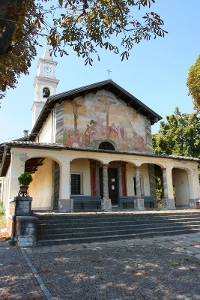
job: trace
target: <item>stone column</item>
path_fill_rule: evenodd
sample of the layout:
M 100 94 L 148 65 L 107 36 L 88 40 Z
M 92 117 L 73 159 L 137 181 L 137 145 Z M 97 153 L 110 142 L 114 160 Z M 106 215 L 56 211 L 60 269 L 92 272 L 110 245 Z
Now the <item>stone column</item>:
M 169 200 L 168 194 L 168 190 L 167 175 L 166 168 L 162 168 L 163 185 L 163 191 L 162 208 L 165 209 L 175 209 L 175 203 L 174 198 L 170 199 Z
M 134 199 L 134 209 L 137 210 L 144 210 L 144 199 L 142 199 L 141 194 L 140 177 L 140 167 L 138 166 L 136 166 L 135 169 L 136 186 L 136 199 Z
M 96 196 L 96 162 L 91 160 L 90 161 L 90 174 L 91 190 L 91 196 Z
M 59 199 L 58 203 L 59 211 L 73 211 L 73 199 L 71 199 L 71 174 L 70 161 L 63 159 L 63 161 L 59 160 L 61 161 L 60 168 L 60 184 Z
M 122 196 L 127 196 L 126 180 L 126 163 L 125 163 L 121 165 L 121 182 Z
M 111 199 L 109 199 L 109 195 L 108 180 L 108 164 L 103 164 L 103 199 L 101 201 L 101 209 L 105 211 L 110 211 L 112 207 L 111 203 Z
M 153 164 L 148 164 L 149 179 L 150 189 L 150 195 L 152 196 L 152 200 L 154 203 L 154 208 L 157 208 L 158 206 L 157 202 L 156 189 L 156 182 L 155 169 Z

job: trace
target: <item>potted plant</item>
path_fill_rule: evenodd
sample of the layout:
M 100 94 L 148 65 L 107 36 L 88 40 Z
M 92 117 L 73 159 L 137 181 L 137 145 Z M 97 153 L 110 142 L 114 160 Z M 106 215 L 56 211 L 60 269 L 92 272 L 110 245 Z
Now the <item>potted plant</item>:
M 33 181 L 33 177 L 32 176 L 29 172 L 25 172 L 23 173 L 18 177 L 18 181 L 20 185 L 19 196 L 27 196 L 27 192 L 29 184 Z

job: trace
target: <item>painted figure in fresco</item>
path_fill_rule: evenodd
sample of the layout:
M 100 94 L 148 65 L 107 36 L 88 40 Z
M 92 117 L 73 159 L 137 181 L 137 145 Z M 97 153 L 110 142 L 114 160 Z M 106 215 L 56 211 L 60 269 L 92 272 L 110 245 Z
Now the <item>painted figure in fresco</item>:
M 117 126 L 119 134 L 119 137 L 124 140 L 125 138 L 125 130 L 123 125 L 121 121 L 120 124 Z
M 106 136 L 109 137 L 109 109 L 111 105 L 116 104 L 116 103 L 117 102 L 108 100 L 106 96 L 105 95 L 100 99 L 98 99 L 98 101 L 104 104 L 106 111 Z
M 144 140 L 142 136 L 138 135 L 137 135 L 135 139 L 135 150 L 142 151 L 144 151 Z
M 109 137 L 113 138 L 117 138 L 118 136 L 118 129 L 113 122 L 112 124 L 109 128 Z
M 82 147 L 81 138 L 80 134 L 78 133 L 77 133 L 74 139 L 73 145 L 71 145 L 75 148 L 79 148 Z
M 74 134 L 71 132 L 70 131 L 67 135 L 66 147 L 67 146 L 68 146 L 72 147 L 74 140 Z
M 82 147 L 81 139 L 81 135 L 77 132 L 77 134 L 76 134 L 73 132 L 68 132 L 66 144 L 66 146 L 75 147 L 73 148 L 78 148 Z
M 74 130 L 75 134 L 77 134 L 78 118 L 79 117 L 78 110 L 79 107 L 82 107 L 82 105 L 77 103 L 78 102 L 74 101 L 72 102 L 71 100 L 70 104 L 71 104 L 73 108 L 74 120 Z
M 100 134 L 98 129 L 97 122 L 95 120 L 91 120 L 90 123 L 90 125 L 87 125 L 87 127 L 84 133 L 84 139 L 85 143 L 90 143 L 94 141 L 99 141 L 100 139 Z
M 90 127 L 88 124 L 84 134 L 84 139 L 85 143 L 89 143 L 90 141 Z
M 93 141 L 99 140 L 100 139 L 100 135 L 97 127 L 97 122 L 95 120 L 91 120 L 90 123 L 90 128 L 89 126 L 90 130 L 90 139 L 91 143 Z

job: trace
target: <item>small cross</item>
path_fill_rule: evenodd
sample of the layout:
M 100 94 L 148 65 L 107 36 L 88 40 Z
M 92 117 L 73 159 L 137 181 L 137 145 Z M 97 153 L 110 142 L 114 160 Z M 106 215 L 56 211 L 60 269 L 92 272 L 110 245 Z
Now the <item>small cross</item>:
M 108 74 L 108 80 L 110 77 L 110 73 L 113 72 L 109 69 L 107 70 L 106 70 Z

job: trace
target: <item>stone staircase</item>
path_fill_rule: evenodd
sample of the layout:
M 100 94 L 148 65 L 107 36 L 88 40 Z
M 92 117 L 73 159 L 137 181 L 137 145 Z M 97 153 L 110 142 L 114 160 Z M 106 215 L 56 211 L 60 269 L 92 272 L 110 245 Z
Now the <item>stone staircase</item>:
M 179 234 L 194 233 L 200 231 L 200 213 L 196 211 L 192 212 L 186 212 L 172 213 L 147 213 L 149 212 L 141 213 L 116 212 L 108 213 L 46 213 L 34 213 L 34 216 L 38 216 L 37 231 L 37 245 L 48 245 L 80 243 L 96 242 L 112 240 L 150 237 Z

